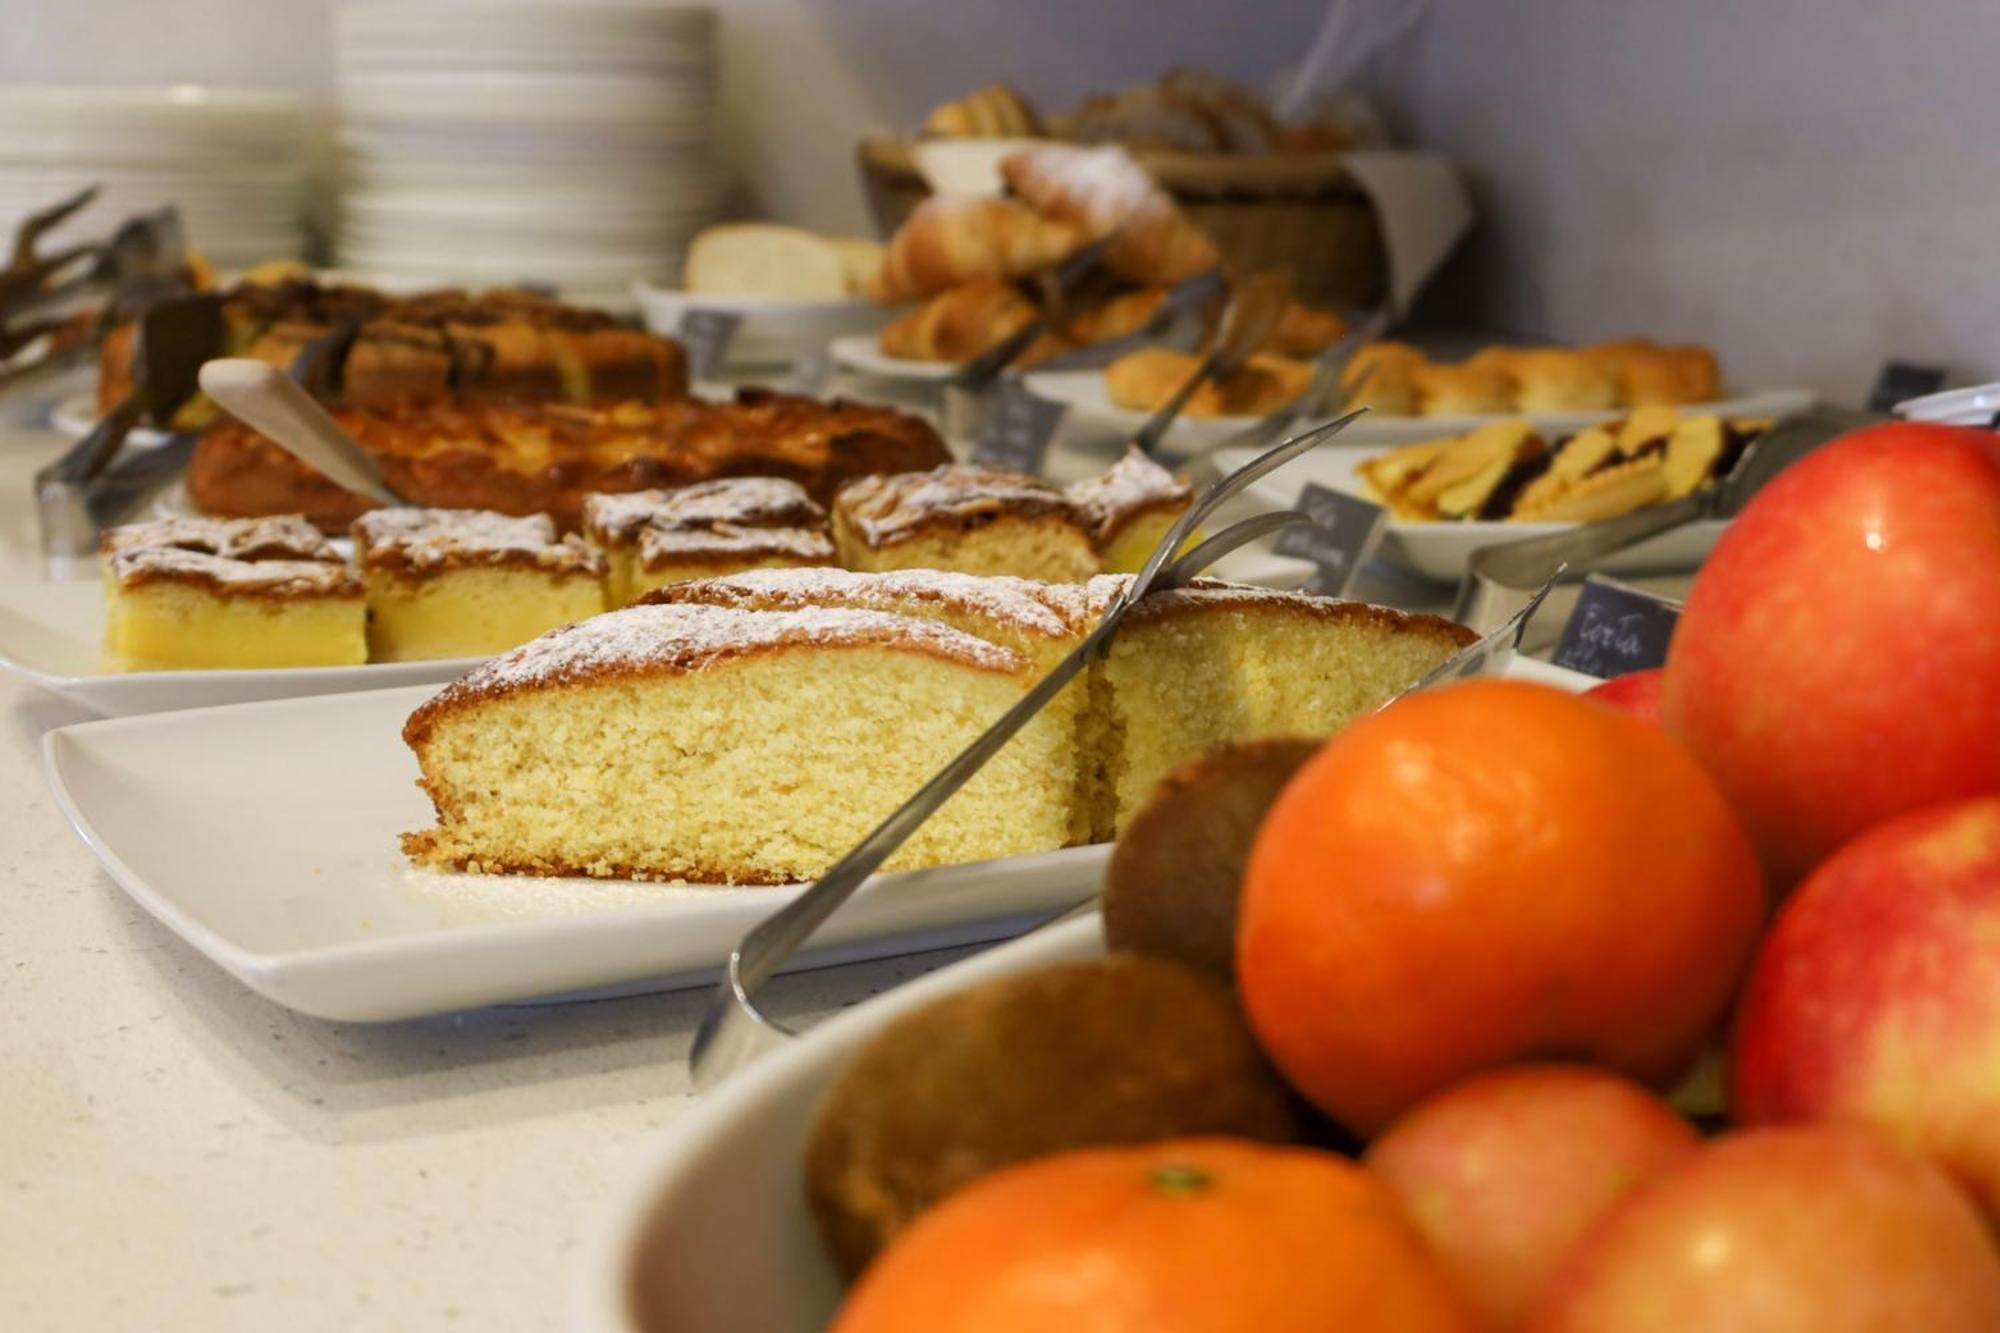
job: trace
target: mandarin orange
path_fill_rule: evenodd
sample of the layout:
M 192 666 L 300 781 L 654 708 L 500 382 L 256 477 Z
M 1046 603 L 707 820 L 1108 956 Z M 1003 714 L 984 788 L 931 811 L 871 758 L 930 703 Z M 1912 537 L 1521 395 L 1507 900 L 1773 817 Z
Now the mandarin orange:
M 1254 1030 L 1287 1077 L 1328 1115 L 1366 1137 L 1426 1095 L 1475 1072 L 1531 1057 L 1593 1061 L 1657 1087 L 1681 1075 L 1719 1024 L 1765 914 L 1763 884 L 1751 844 L 1711 779 L 1657 727 L 1557 689 L 1518 681 L 1480 680 L 1420 693 L 1347 727 L 1303 769 L 1276 801 L 1251 853 L 1239 923 L 1237 977 Z

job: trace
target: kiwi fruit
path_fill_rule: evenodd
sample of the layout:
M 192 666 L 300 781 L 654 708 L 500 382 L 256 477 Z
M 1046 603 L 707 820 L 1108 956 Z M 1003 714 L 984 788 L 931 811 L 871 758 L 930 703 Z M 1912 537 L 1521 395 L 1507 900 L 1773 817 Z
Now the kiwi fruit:
M 1233 745 L 1183 766 L 1164 779 L 1120 835 L 1109 862 L 1102 895 L 1102 912 L 1107 946 L 1181 962 L 1233 984 L 1236 920 L 1244 871 L 1257 830 L 1281 790 L 1324 741 L 1299 738 L 1272 738 Z
M 1293 1141 L 1296 1129 L 1289 1095 L 1258 1050 L 1227 988 L 1191 968 L 1165 960 L 1124 953 L 1004 977 L 938 1000 L 891 1023 L 857 1054 L 833 1083 L 821 1106 L 806 1148 L 806 1186 L 811 1210 L 829 1252 L 846 1275 L 855 1276 L 908 1222 L 952 1190 L 996 1168 L 1061 1150 L 1145 1142 L 1189 1134 L 1224 1134 L 1280 1143 Z

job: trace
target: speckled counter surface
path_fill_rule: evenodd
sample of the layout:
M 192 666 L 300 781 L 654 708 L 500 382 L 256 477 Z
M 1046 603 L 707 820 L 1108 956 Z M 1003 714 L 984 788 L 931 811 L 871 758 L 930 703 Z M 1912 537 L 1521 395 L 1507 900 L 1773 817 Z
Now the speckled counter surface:
M 0 676 L 0 1168 L 0 1327 L 22 1330 L 126 1330 L 538 1329 L 556 1327 L 578 1230 L 644 1143 L 691 1104 L 684 1055 L 704 997 L 694 992 L 594 1003 L 511 1008 L 384 1027 L 347 1026 L 294 1015 L 246 990 L 132 904 L 98 867 L 51 801 L 39 767 L 40 734 L 88 714 Z M 0 581 L 41 577 L 28 480 L 64 443 L 57 435 L 0 422 Z M 782 982 L 775 1009 L 802 1023 L 958 956 L 955 951 L 805 974 Z
M 593 1003 L 511 1008 L 381 1027 L 348 1026 L 297 1016 L 248 991 L 148 917 L 107 878 L 52 804 L 39 769 L 40 734 L 88 715 L 62 701 L 0 676 L 0 1251 L 0 1327 L 27 1330 L 539 1329 L 556 1326 L 578 1230 L 647 1141 L 691 1104 L 684 1055 L 705 995 L 693 992 Z M 51 433 L 0 421 L 0 581 L 40 578 L 29 477 L 65 443 Z M 956 951 L 810 973 L 783 981 L 771 1007 L 800 1024 L 962 955 Z M 1358 592 L 1415 609 L 1448 610 L 1450 590 L 1376 579 Z M 1566 612 L 1567 590 L 1540 623 L 1545 641 Z

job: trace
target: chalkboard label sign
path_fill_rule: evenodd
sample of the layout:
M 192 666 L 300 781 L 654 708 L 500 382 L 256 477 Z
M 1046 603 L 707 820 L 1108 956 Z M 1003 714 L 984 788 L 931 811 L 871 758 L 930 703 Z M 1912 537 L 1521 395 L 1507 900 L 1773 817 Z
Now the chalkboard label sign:
M 1875 412 L 1890 412 L 1897 403 L 1938 392 L 1948 376 L 1945 368 L 1892 360 L 1884 364 L 1868 397 L 1867 406 Z
M 1312 524 L 1290 527 L 1279 534 L 1274 547 L 1279 555 L 1310 561 L 1317 569 L 1308 586 L 1310 591 L 1333 596 L 1344 595 L 1358 572 L 1373 556 L 1386 529 L 1387 510 L 1362 498 L 1310 483 L 1303 488 L 1294 506 L 1310 516 Z
M 1599 575 L 1588 575 L 1565 625 L 1553 661 L 1557 665 L 1603 679 L 1663 665 L 1681 607 L 1680 603 Z
M 730 346 L 743 318 L 739 313 L 714 309 L 690 308 L 682 313 L 675 333 L 686 350 L 691 376 L 697 380 L 718 378 L 727 367 Z
M 974 461 L 982 466 L 1031 475 L 1039 475 L 1045 455 L 1066 411 L 1064 404 L 1035 396 L 1020 381 L 1009 379 L 1000 386 L 974 448 Z

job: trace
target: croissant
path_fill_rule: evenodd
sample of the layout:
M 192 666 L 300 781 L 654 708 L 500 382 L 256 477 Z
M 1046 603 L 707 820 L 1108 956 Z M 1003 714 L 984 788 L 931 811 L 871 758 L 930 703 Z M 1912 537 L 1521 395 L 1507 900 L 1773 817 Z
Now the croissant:
M 1112 271 L 1143 285 L 1169 286 L 1218 266 L 1222 256 L 1212 240 L 1185 217 L 1176 204 L 1126 152 L 1116 147 L 1090 148 L 1051 146 L 1023 150 L 1002 160 L 1002 175 L 1011 189 L 1045 215 L 1083 226 L 1092 239 L 1114 237 L 1105 261 Z
M 1012 279 L 1055 264 L 1087 242 L 1086 230 L 1076 223 L 1043 217 L 1017 201 L 994 198 L 932 197 L 916 207 L 889 241 L 869 294 L 884 303 L 934 295 L 980 278 Z
M 946 137 L 1031 137 L 1041 134 L 1040 122 L 1033 109 L 1017 91 L 1007 85 L 995 83 L 981 88 L 961 99 L 944 103 L 933 109 L 924 125 L 925 133 Z
M 999 278 L 982 278 L 950 289 L 913 308 L 883 329 L 878 345 L 886 355 L 913 360 L 958 363 L 968 361 L 1014 334 L 1036 317 L 1036 308 L 1009 283 Z
M 1183 408 L 1183 415 L 1194 420 L 1228 416 L 1260 416 L 1297 398 L 1308 386 L 1313 371 L 1309 365 L 1271 354 L 1257 353 L 1231 375 L 1201 384 Z M 1105 371 L 1107 393 L 1115 406 L 1136 411 L 1154 411 L 1174 395 L 1196 370 L 1201 358 L 1194 354 L 1150 347 L 1115 360 Z

